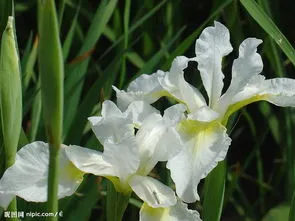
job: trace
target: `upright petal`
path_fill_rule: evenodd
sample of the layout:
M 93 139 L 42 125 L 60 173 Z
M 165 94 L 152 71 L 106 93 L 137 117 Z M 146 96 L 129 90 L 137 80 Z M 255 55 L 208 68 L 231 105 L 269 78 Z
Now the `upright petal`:
M 16 195 L 28 201 L 41 202 L 47 201 L 47 184 L 49 151 L 48 144 L 41 142 L 34 142 L 25 146 L 19 151 L 17 152 L 15 164 L 6 170 L 0 181 L 0 193 Z M 61 150 L 60 159 L 60 173 L 58 187 L 58 199 L 73 194 L 81 182 L 83 177 L 83 173 L 75 167 L 69 160 L 64 152 L 66 147 L 64 145 Z
M 159 79 L 163 78 L 163 77 L 165 73 L 164 72 L 159 70 L 159 71 L 150 75 L 144 74 L 141 75 L 129 84 L 129 87 L 127 88 L 127 92 L 120 90 L 114 86 L 113 85 L 113 89 L 116 91 L 118 107 L 123 111 L 125 111 L 126 110 L 128 106 L 132 101 L 141 100 L 147 101 L 148 103 L 152 103 L 159 99 L 159 98 L 163 96 L 163 89 L 159 83 Z
M 152 114 L 158 114 L 159 112 L 158 110 L 145 101 L 135 101 L 131 102 L 127 109 L 124 113 L 132 118 L 134 126 L 138 128 L 141 126 L 143 121 Z
M 104 160 L 111 165 L 112 165 L 113 169 L 123 184 L 128 180 L 130 176 L 136 172 L 139 166 L 139 158 L 138 147 L 135 140 L 135 137 L 131 138 L 127 138 L 117 143 L 115 143 L 110 140 L 106 141 L 104 144 L 103 160 Z
M 224 76 L 222 72 L 222 58 L 228 54 L 232 51 L 232 47 L 230 43 L 230 38 L 228 29 L 220 23 L 215 21 L 213 26 L 205 28 L 196 42 L 196 48 L 195 46 L 196 54 L 196 60 L 198 63 L 198 68 L 200 72 L 203 83 L 208 95 L 209 99 L 209 106 L 211 107 L 215 106 L 216 102 L 220 98 L 223 87 L 223 80 Z
M 216 122 L 204 123 L 188 120 L 181 123 L 179 130 L 185 143 L 182 151 L 173 158 L 168 161 L 167 167 L 171 172 L 171 176 L 176 185 L 176 191 L 179 197 L 184 201 L 188 203 L 192 203 L 199 199 L 199 196 L 197 192 L 197 187 L 201 179 L 205 177 L 217 164 L 220 161 L 224 159 L 231 141 L 227 135 L 226 130 L 223 126 Z
M 239 48 L 239 56 L 238 58 L 234 60 L 232 70 L 232 78 L 231 83 L 227 92 L 228 93 L 236 93 L 247 84 L 250 78 L 256 75 L 260 74 L 263 69 L 263 63 L 261 57 L 257 52 L 257 48 L 262 42 L 262 40 L 254 38 L 246 38 L 241 44 Z
M 163 207 L 168 207 L 174 205 L 176 202 L 176 197 L 174 191 L 170 188 L 159 181 L 151 177 L 145 176 L 133 175 L 129 181 L 129 183 L 133 191 L 145 202 L 150 206 L 154 208 Z
M 126 137 L 129 137 L 134 135 L 134 128 L 132 118 L 131 118 L 125 114 L 123 114 L 113 102 L 109 101 L 105 101 L 102 106 L 102 117 L 89 117 L 88 119 L 92 125 L 92 129 L 98 139 L 101 143 L 102 144 L 107 140 L 111 140 L 114 142 L 119 142 Z
M 174 59 L 170 71 L 166 73 L 165 77 L 160 81 L 160 83 L 165 90 L 174 98 L 182 103 L 186 104 L 190 112 L 192 112 L 196 109 L 204 105 L 206 105 L 206 102 L 201 93 L 195 88 L 184 80 L 184 70 L 188 65 L 189 59 L 184 56 L 179 56 Z
M 262 40 L 254 38 L 248 38 L 242 42 L 239 48 L 239 57 L 234 60 L 232 70 L 232 78 L 230 86 L 226 92 L 221 98 L 217 108 L 222 115 L 224 112 L 232 102 L 233 97 L 238 93 L 243 90 L 248 83 L 249 83 L 256 75 L 258 79 L 261 72 L 263 68 L 263 63 L 261 57 L 257 52 L 258 45 L 262 43 Z
M 176 201 L 178 202 L 174 205 L 169 207 L 155 208 L 151 207 L 146 203 L 143 204 L 140 211 L 140 221 L 201 221 L 200 215 L 197 211 L 188 209 L 186 204 L 183 203 L 179 200 Z
M 145 175 L 149 173 L 159 161 L 166 161 L 171 158 L 175 156 L 179 152 L 180 152 L 183 146 L 179 134 L 176 129 L 176 126 L 180 120 L 184 118 L 183 113 L 185 109 L 184 105 L 178 104 L 165 110 L 163 117 L 158 114 L 152 115 L 144 121 L 143 126 L 139 130 L 136 135 L 137 143 L 139 144 L 140 166 L 138 173 Z

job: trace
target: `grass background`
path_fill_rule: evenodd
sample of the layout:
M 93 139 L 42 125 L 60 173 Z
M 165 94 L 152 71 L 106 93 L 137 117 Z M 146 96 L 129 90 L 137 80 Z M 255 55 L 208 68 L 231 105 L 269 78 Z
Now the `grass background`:
M 231 77 L 230 72 L 233 59 L 238 56 L 238 45 L 247 37 L 256 37 L 263 40 L 263 44 L 258 48 L 264 63 L 263 75 L 267 78 L 282 77 L 294 78 L 295 53 L 293 48 L 295 40 L 295 24 L 293 20 L 295 12 L 295 1 L 261 0 L 256 1 L 248 0 L 201 0 L 197 1 L 163 0 L 120 1 L 111 0 L 96 1 L 56 0 L 60 29 L 60 36 L 62 44 L 65 68 L 64 91 L 64 117 L 63 140 L 64 144 L 74 144 L 100 150 L 102 148 L 90 130 L 86 117 L 99 114 L 102 101 L 106 99 L 115 100 L 115 95 L 111 88 L 111 84 L 124 89 L 131 80 L 143 73 L 152 73 L 159 69 L 168 70 L 173 58 L 178 55 L 194 56 L 194 48 L 195 40 L 203 29 L 217 19 L 229 28 L 234 51 L 224 59 L 225 86 L 229 84 Z M 279 108 L 264 102 L 260 102 L 243 109 L 233 117 L 230 133 L 233 141 L 226 160 L 225 191 L 221 219 L 225 221 L 250 220 L 288 220 L 290 204 L 295 186 L 295 140 L 294 133 L 295 113 L 293 108 Z M 37 62 L 38 35 L 37 30 L 37 5 L 35 0 L 15 0 L 16 29 L 22 68 L 23 100 L 23 129 L 18 148 L 29 142 L 36 140 L 46 140 L 41 106 L 40 83 Z M 63 220 L 106 220 L 106 190 L 107 180 L 88 175 L 75 195 L 60 200 L 60 208 L 63 212 Z M 222 201 L 218 197 L 214 198 L 215 188 L 211 188 L 211 194 L 207 194 L 201 183 L 201 202 L 189 206 L 202 212 L 216 210 L 202 201 L 207 198 L 214 201 Z M 196 65 L 190 64 L 185 71 L 185 78 L 204 92 Z M 138 220 L 138 213 L 141 202 L 133 195 L 123 220 Z M 18 198 L 18 209 L 26 212 L 45 211 L 45 204 L 28 203 Z M 159 164 L 151 174 L 167 184 L 173 186 L 164 164 Z M 162 110 L 170 104 L 167 100 L 162 99 L 154 105 Z

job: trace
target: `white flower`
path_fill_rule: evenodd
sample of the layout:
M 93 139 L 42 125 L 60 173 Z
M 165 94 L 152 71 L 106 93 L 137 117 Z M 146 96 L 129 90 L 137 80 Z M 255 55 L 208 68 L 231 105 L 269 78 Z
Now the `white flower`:
M 186 204 L 182 203 L 181 200 L 178 199 L 176 204 L 172 206 L 165 208 L 153 208 L 148 205 L 148 204 L 144 203 L 140 211 L 140 221 L 201 221 L 199 214 L 197 211 L 188 209 Z
M 104 101 L 102 108 L 102 117 L 90 117 L 89 119 L 92 125 L 92 129 L 99 141 L 103 144 L 104 148 L 103 153 L 93 150 L 76 146 L 71 146 L 66 149 L 66 154 L 76 167 L 86 173 L 91 173 L 96 175 L 105 177 L 112 181 L 117 191 L 127 194 L 133 191 L 145 202 L 150 206 L 155 208 L 160 207 L 168 207 L 176 203 L 176 197 L 173 190 L 155 179 L 151 177 L 147 176 L 157 163 L 159 161 L 166 161 L 174 156 L 180 151 L 182 146 L 179 135 L 176 131 L 175 125 L 183 118 L 182 114 L 185 109 L 183 105 L 176 105 L 171 107 L 166 110 L 163 117 L 159 114 L 155 112 L 153 108 L 149 107 L 149 112 L 146 105 L 141 101 L 135 101 L 128 106 L 125 112 L 121 112 L 113 102 L 109 101 Z M 134 127 L 139 127 L 136 136 Z M 142 107 L 146 107 L 144 111 Z
M 222 94 L 223 86 L 222 58 L 231 52 L 232 48 L 228 29 L 219 22 L 215 22 L 214 26 L 205 28 L 196 42 L 196 55 L 193 59 L 182 56 L 175 58 L 169 71 L 165 75 L 158 76 L 158 82 L 155 83 L 157 91 L 153 90 L 153 94 L 168 96 L 175 98 L 175 100 L 186 105 L 188 114 L 186 118 L 179 123 L 177 128 L 185 147 L 177 156 L 169 160 L 167 166 L 171 171 L 171 176 L 176 185 L 177 194 L 186 202 L 193 202 L 199 199 L 197 188 L 199 181 L 203 178 L 216 166 L 218 162 L 224 159 L 231 141 L 226 132 L 226 125 L 230 115 L 247 104 L 261 100 L 265 100 L 279 106 L 295 106 L 295 80 L 286 78 L 277 78 L 267 80 L 260 74 L 263 68 L 262 60 L 260 56 L 257 52 L 257 46 L 263 42 L 255 38 L 248 38 L 241 43 L 239 50 L 239 57 L 234 60 L 232 68 L 232 79 L 229 87 L 224 94 Z M 198 89 L 187 83 L 184 77 L 184 70 L 190 61 L 197 62 L 203 84 L 208 96 L 208 103 Z M 147 99 L 150 95 L 150 90 L 144 90 L 139 87 L 132 91 L 132 100 L 144 100 L 152 104 L 155 100 Z M 136 79 L 138 85 L 144 85 L 148 83 L 146 77 Z M 121 94 L 117 92 L 118 100 Z M 141 95 L 134 98 L 137 93 Z M 126 96 L 131 94 L 127 91 Z
M 49 149 L 48 144 L 41 142 L 33 142 L 20 149 L 17 153 L 15 163 L 5 171 L 0 181 L 0 207 L 7 208 L 14 196 L 16 195 L 28 201 L 39 202 L 43 202 L 47 201 L 47 191 L 49 155 Z M 66 156 L 65 151 L 67 147 L 63 145 L 60 151 L 60 164 L 58 190 L 58 198 L 62 198 L 73 194 L 83 179 L 83 175 L 84 173 L 77 169 L 69 160 Z

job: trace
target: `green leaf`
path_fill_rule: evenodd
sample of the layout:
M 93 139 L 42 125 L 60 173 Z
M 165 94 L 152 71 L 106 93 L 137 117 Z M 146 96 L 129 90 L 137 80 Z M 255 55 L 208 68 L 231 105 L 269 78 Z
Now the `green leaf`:
M 252 17 L 266 32 L 268 34 L 272 37 L 277 44 L 283 51 L 293 64 L 294 66 L 295 64 L 295 50 L 287 39 L 281 32 L 279 29 L 272 20 L 257 3 L 253 0 L 240 0 L 241 3 Z
M 72 23 L 65 40 L 63 44 L 63 56 L 65 61 L 67 60 L 72 44 L 73 39 L 77 23 L 79 13 L 80 9 L 80 4 L 77 8 L 76 14 L 75 15 L 72 21 Z
M 288 221 L 288 217 L 290 209 L 290 207 L 286 205 L 280 205 L 276 207 L 271 209 L 264 217 L 262 220 L 263 221 Z
M 67 79 L 65 83 L 65 101 L 66 113 L 64 121 L 64 129 L 66 136 L 75 115 L 78 106 L 86 72 L 89 64 L 90 58 L 89 56 L 99 38 L 100 38 L 106 25 L 110 19 L 113 12 L 117 3 L 117 0 L 112 0 L 108 2 L 104 0 L 100 5 L 96 12 L 86 37 L 83 45 L 78 55 L 83 57 L 81 62 L 73 68 L 71 72 L 67 74 Z
M 213 169 L 206 178 L 205 181 L 205 185 L 203 207 L 203 221 L 220 221 L 223 205 L 225 187 L 226 167 L 226 163 L 227 162 L 223 161 L 218 164 L 216 168 Z

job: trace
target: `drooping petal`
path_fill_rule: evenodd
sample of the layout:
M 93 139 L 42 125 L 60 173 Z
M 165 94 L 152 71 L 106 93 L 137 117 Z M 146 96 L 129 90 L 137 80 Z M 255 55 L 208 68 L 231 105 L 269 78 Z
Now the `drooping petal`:
M 177 200 L 174 191 L 170 188 L 159 181 L 151 177 L 145 176 L 133 175 L 129 181 L 129 183 L 133 191 L 145 202 L 150 206 L 154 208 L 163 207 L 167 207 L 171 206 L 175 204 Z
M 165 77 L 160 81 L 160 83 L 165 90 L 173 97 L 181 102 L 186 104 L 190 112 L 192 112 L 196 109 L 204 105 L 206 105 L 206 102 L 201 93 L 195 88 L 187 82 L 185 81 L 184 76 L 184 69 L 187 68 L 189 60 L 191 60 L 184 56 L 179 56 L 174 59 L 170 71 L 166 73 Z
M 5 194 L 0 192 L 0 207 L 1 207 L 6 210 L 12 200 L 15 196 L 14 194 Z
M 66 154 L 70 161 L 80 170 L 86 173 L 90 173 L 99 176 L 117 176 L 117 175 L 112 165 L 107 162 L 103 159 L 102 154 L 101 152 L 82 147 L 81 147 L 74 145 L 70 145 L 69 147 L 65 149 Z
M 142 124 L 142 123 L 146 118 L 152 114 L 156 113 L 157 115 L 159 112 L 159 111 L 148 103 L 144 101 L 135 101 L 131 103 L 130 104 L 125 112 L 126 114 L 127 115 L 131 117 L 133 121 L 133 123 L 138 129 Z
M 102 106 L 102 117 L 89 117 L 88 119 L 92 125 L 92 129 L 98 139 L 101 143 L 102 144 L 107 140 L 111 140 L 115 142 L 119 142 L 126 137 L 129 137 L 134 135 L 134 128 L 132 120 L 130 117 L 120 111 L 113 102 L 109 101 L 105 101 Z
M 188 209 L 186 204 L 182 203 L 179 199 L 176 204 L 172 206 L 164 208 L 155 208 L 151 207 L 146 203 L 143 204 L 140 211 L 140 221 L 201 221 L 200 215 L 197 211 Z
M 287 107 L 287 106 L 294 107 L 295 105 L 295 81 L 294 79 L 282 78 L 277 78 L 273 79 L 265 80 L 265 84 L 266 90 L 259 94 L 261 95 L 265 94 L 265 100 L 266 100 L 278 106 Z
M 140 161 L 139 157 L 138 148 L 135 139 L 135 137 L 132 138 L 134 139 L 130 138 L 124 139 L 117 143 L 115 143 L 110 140 L 106 141 L 104 144 L 103 160 L 104 160 L 111 165 L 112 165 L 113 169 L 123 184 L 128 180 L 130 176 L 136 172 L 139 166 L 139 161 Z
M 215 21 L 213 26 L 205 28 L 198 39 L 196 41 L 195 52 L 196 50 L 196 58 L 195 58 L 198 63 L 198 68 L 200 72 L 203 83 L 209 98 L 209 106 L 211 107 L 215 106 L 216 102 L 220 98 L 223 87 L 223 80 L 224 76 L 222 72 L 222 58 L 228 54 L 232 51 L 232 47 L 230 43 L 230 38 L 228 29 L 220 23 Z
M 0 192 L 7 194 L 14 194 L 28 201 L 39 202 L 43 202 L 47 201 L 47 184 L 49 152 L 48 144 L 41 142 L 34 142 L 25 146 L 19 151 L 17 152 L 15 164 L 7 169 L 0 180 Z M 73 194 L 83 180 L 83 172 L 79 170 L 70 162 L 65 153 L 65 146 L 61 147 L 60 159 L 58 193 L 58 199 Z
M 184 105 L 178 104 L 165 110 L 163 118 L 161 115 L 157 114 L 152 115 L 144 121 L 143 126 L 139 130 L 136 135 L 137 142 L 139 145 L 140 167 L 138 172 L 143 175 L 147 175 L 154 167 L 159 161 L 166 161 L 171 158 L 175 156 L 181 150 L 183 146 L 179 134 L 176 129 L 176 126 L 181 119 L 183 119 L 183 113 L 185 109 Z
M 237 93 L 231 100 L 231 102 L 226 111 L 224 115 L 224 122 L 226 122 L 229 116 L 236 111 L 241 108 L 251 103 L 263 100 L 265 100 L 278 106 L 287 107 L 285 106 L 295 107 L 295 80 L 287 78 L 277 78 L 273 79 L 265 80 L 264 76 L 259 75 L 251 78 L 247 85 L 243 88 L 241 92 Z
M 182 151 L 172 159 L 168 160 L 167 167 L 171 172 L 171 176 L 176 185 L 176 190 L 177 194 L 184 202 L 191 203 L 199 199 L 199 196 L 197 192 L 197 187 L 201 179 L 205 177 L 217 164 L 217 163 L 225 158 L 231 139 L 227 136 L 225 127 L 216 122 L 204 123 L 188 120 L 182 122 L 179 129 L 185 143 Z
M 125 111 L 130 103 L 133 101 L 139 100 L 143 100 L 149 103 L 152 103 L 159 99 L 159 98 L 163 96 L 163 89 L 159 83 L 159 79 L 163 78 L 163 77 L 165 73 L 164 72 L 159 70 L 155 73 L 151 74 L 152 75 L 143 74 L 130 83 L 128 89 L 127 87 L 127 92 L 120 90 L 114 86 L 113 85 L 113 89 L 116 91 L 117 99 L 117 103 L 119 107 L 122 111 Z

